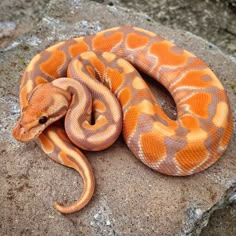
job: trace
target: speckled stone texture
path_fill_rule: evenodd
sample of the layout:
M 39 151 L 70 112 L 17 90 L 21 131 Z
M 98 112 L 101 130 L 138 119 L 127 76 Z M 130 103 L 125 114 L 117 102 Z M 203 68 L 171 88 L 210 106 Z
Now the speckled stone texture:
M 11 130 L 19 114 L 19 105 L 18 98 L 20 78 L 26 65 L 35 54 L 48 46 L 65 39 L 95 32 L 118 25 L 136 25 L 160 34 L 179 45 L 194 53 L 206 62 L 219 77 L 227 90 L 235 117 L 236 105 L 236 95 L 235 74 L 236 62 L 221 53 L 217 48 L 205 41 L 187 32 L 172 30 L 152 22 L 144 15 L 116 7 L 111 7 L 84 1 L 54 1 L 50 2 L 43 18 L 36 29 L 13 43 L 1 53 L 0 86 L 0 177 L 1 190 L 0 195 L 0 235 L 7 235 L 143 235 L 198 235 L 207 222 L 211 212 L 220 207 L 236 200 L 236 139 L 235 134 L 226 152 L 216 164 L 204 172 L 188 177 L 169 177 L 154 172 L 135 159 L 121 138 L 111 147 L 105 151 L 85 153 L 91 163 L 95 173 L 96 181 L 96 191 L 92 200 L 87 207 L 77 213 L 69 215 L 62 215 L 55 211 L 51 204 L 56 200 L 66 204 L 78 198 L 82 190 L 82 182 L 80 176 L 74 171 L 52 162 L 40 149 L 34 142 L 23 144 L 16 142 L 11 136 Z M 158 87 L 158 96 L 170 116 L 174 116 L 176 111 L 171 100 L 163 101 L 165 96 L 162 87 L 154 83 L 151 84 Z

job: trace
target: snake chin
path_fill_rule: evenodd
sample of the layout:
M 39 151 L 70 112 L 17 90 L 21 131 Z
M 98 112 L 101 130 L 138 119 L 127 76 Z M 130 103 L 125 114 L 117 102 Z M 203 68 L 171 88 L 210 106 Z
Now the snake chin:
M 26 130 L 21 124 L 21 120 L 19 120 L 16 124 L 14 128 L 13 129 L 12 134 L 15 139 L 21 142 L 27 142 L 32 141 L 37 139 L 38 137 L 43 131 L 46 127 L 36 127 L 29 130 Z

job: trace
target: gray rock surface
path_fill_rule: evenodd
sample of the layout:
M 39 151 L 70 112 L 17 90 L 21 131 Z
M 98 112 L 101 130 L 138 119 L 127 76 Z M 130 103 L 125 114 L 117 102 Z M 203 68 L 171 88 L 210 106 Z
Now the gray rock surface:
M 119 25 L 134 25 L 145 28 L 158 33 L 202 58 L 217 74 L 227 89 L 235 117 L 236 105 L 235 67 L 236 62 L 222 53 L 215 47 L 207 42 L 189 33 L 170 29 L 148 21 L 149 17 L 131 11 L 84 1 L 61 1 L 52 0 L 42 20 L 36 30 L 14 42 L 1 53 L 0 61 L 1 65 L 0 76 L 0 162 L 1 166 L 0 184 L 1 188 L 0 197 L 1 206 L 0 211 L 0 229 L 1 235 L 163 235 L 198 235 L 207 222 L 209 217 L 213 211 L 236 200 L 236 161 L 235 157 L 236 149 L 236 138 L 234 134 L 230 145 L 223 157 L 213 166 L 207 170 L 191 177 L 179 178 L 165 176 L 154 172 L 135 159 L 121 138 L 110 148 L 104 151 L 95 153 L 85 152 L 94 170 L 96 178 L 96 192 L 90 204 L 80 212 L 65 216 L 58 213 L 52 208 L 52 202 L 56 200 L 67 203 L 77 199 L 82 190 L 82 180 L 76 172 L 50 161 L 35 143 L 21 144 L 16 142 L 11 136 L 11 130 L 19 114 L 18 91 L 19 80 L 27 64 L 34 55 L 48 46 L 62 40 L 81 35 L 94 33 L 103 29 Z M 168 112 L 175 114 L 172 102 L 168 102 L 165 106 Z M 158 85 L 159 99 L 164 97 L 162 89 Z
M 12 41 L 21 35 L 25 33 L 30 31 L 39 21 L 43 14 L 43 10 L 49 0 L 36 0 L 38 1 L 20 0 L 15 1 L 13 0 L 2 0 L 0 3 L 0 10 L 1 8 L 0 15 L 0 48 L 4 48 Z
M 175 29 L 180 29 L 189 31 L 215 44 L 220 48 L 231 55 L 236 56 L 236 0 L 201 0 L 197 1 L 193 0 L 182 0 L 178 1 L 174 0 L 135 0 L 131 1 L 127 0 L 92 0 L 105 4 L 122 6 L 128 8 L 135 9 L 135 11 L 146 13 L 152 19 L 162 24 Z

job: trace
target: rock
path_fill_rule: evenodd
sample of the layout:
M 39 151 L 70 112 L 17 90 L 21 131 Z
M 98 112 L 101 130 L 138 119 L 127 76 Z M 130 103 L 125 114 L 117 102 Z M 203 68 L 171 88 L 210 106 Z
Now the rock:
M 236 160 L 234 156 L 236 152 L 236 139 L 234 135 L 228 148 L 224 155 L 215 165 L 203 172 L 189 177 L 169 177 L 153 172 L 136 159 L 127 148 L 121 138 L 109 149 L 99 152 L 85 152 L 94 170 L 96 178 L 96 189 L 93 199 L 84 209 L 77 213 L 64 216 L 55 211 L 52 206 L 53 201 L 57 200 L 66 204 L 78 198 L 82 190 L 82 182 L 77 172 L 70 170 L 51 161 L 47 157 L 34 142 L 23 144 L 16 142 L 11 136 L 11 130 L 19 114 L 18 92 L 19 80 L 27 64 L 34 55 L 48 46 L 65 39 L 95 32 L 118 25 L 135 25 L 158 33 L 202 58 L 214 71 L 218 75 L 228 92 L 234 115 L 236 110 L 235 74 L 236 62 L 224 54 L 206 41 L 187 32 L 170 29 L 153 22 L 145 15 L 128 10 L 112 6 L 106 6 L 85 1 L 73 1 L 51 0 L 44 16 L 36 29 L 13 43 L 1 53 L 0 60 L 1 64 L 0 107 L 0 157 L 1 171 L 0 180 L 1 188 L 0 229 L 1 235 L 91 235 L 198 235 L 203 227 L 207 224 L 210 214 L 215 210 L 235 200 L 236 188 Z M 175 110 L 170 98 L 167 103 L 163 101 L 165 96 L 162 88 L 157 85 L 158 97 L 165 106 L 167 112 L 174 116 Z
M 0 31 L 0 49 L 4 48 L 10 44 L 14 40 L 21 35 L 25 33 L 30 31 L 34 26 L 34 25 L 38 23 L 40 18 L 43 13 L 43 9 L 49 1 L 47 0 L 30 1 L 26 0 L 15 1 L 13 0 L 2 0 L 0 6 L 1 4 Z
M 16 25 L 15 22 L 7 21 L 3 21 L 5 22 L 0 22 L 0 39 L 4 37 L 6 37 L 10 35 L 12 31 L 14 31 L 16 29 Z
M 236 5 L 236 0 L 220 0 L 212 1 L 207 0 L 197 1 L 191 0 L 187 1 L 165 0 L 153 0 L 145 1 L 135 0 L 131 1 L 117 0 L 92 0 L 95 1 L 103 2 L 103 4 L 115 5 L 125 7 L 146 13 L 156 21 L 162 24 L 172 28 L 186 30 L 191 32 L 214 43 L 228 54 L 236 57 L 236 49 L 235 51 L 236 39 L 235 35 L 236 29 L 236 19 L 235 15 Z

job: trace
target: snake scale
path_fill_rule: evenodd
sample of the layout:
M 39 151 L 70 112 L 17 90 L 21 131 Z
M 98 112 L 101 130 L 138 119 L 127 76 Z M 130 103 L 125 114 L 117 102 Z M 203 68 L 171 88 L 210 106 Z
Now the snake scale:
M 63 206 L 55 203 L 56 209 L 63 213 L 71 213 L 79 210 L 89 202 L 94 192 L 95 184 L 93 172 L 87 159 L 79 149 L 97 151 L 108 147 L 114 143 L 122 131 L 125 142 L 134 155 L 146 165 L 152 169 L 167 175 L 182 176 L 190 175 L 206 169 L 219 159 L 229 143 L 233 127 L 232 114 L 226 92 L 222 85 L 215 75 L 204 62 L 191 53 L 179 47 L 156 34 L 140 28 L 126 26 L 108 29 L 95 34 L 72 39 L 58 43 L 46 49 L 35 56 L 28 65 L 21 80 L 20 89 L 21 116 L 13 130 L 13 136 L 18 140 L 24 142 L 37 139 L 45 153 L 55 161 L 78 171 L 83 178 L 84 188 L 80 198 L 74 203 L 68 206 Z M 175 120 L 169 118 L 158 103 L 143 79 L 135 68 L 151 77 L 163 85 L 171 94 L 176 104 L 177 116 Z

